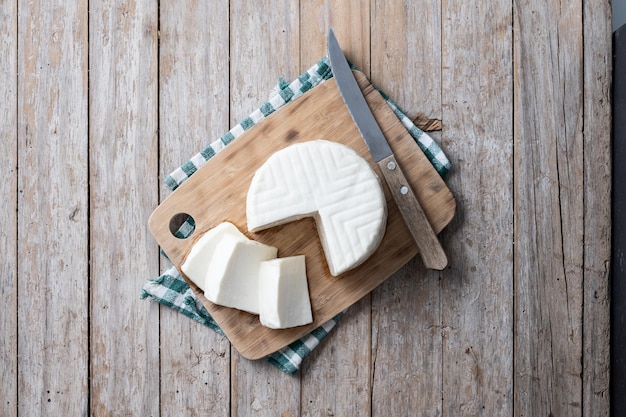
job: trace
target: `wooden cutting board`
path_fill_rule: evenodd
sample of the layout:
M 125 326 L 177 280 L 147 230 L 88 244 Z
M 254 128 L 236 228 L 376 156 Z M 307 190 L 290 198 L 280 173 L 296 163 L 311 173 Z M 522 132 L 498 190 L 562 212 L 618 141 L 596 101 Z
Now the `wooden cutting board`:
M 318 327 L 357 301 L 380 284 L 418 253 L 417 249 L 385 184 L 388 209 L 386 233 L 377 251 L 361 266 L 338 277 L 330 275 L 313 219 L 306 219 L 252 234 L 247 230 L 245 208 L 247 191 L 254 173 L 274 152 L 292 144 L 321 138 L 346 144 L 369 161 L 383 183 L 379 169 L 372 159 L 337 89 L 334 79 L 330 79 L 311 90 L 293 102 L 281 108 L 243 134 L 205 164 L 155 209 L 149 220 L 149 228 L 161 247 L 176 266 L 180 266 L 197 238 L 205 231 L 224 221 L 230 221 L 249 237 L 260 242 L 277 247 L 279 257 L 304 254 L 306 258 L 307 272 L 314 322 L 310 325 L 281 330 L 268 329 L 260 325 L 258 317 L 248 313 L 216 305 L 208 301 L 194 284 L 188 281 L 203 303 L 239 352 L 248 359 L 261 358 L 287 345 Z M 441 231 L 453 218 L 455 210 L 454 198 L 444 182 L 381 96 L 361 72 L 354 72 L 367 101 L 436 232 Z M 187 239 L 176 238 L 170 231 L 170 221 L 185 212 L 194 218 L 196 226 L 194 233 Z

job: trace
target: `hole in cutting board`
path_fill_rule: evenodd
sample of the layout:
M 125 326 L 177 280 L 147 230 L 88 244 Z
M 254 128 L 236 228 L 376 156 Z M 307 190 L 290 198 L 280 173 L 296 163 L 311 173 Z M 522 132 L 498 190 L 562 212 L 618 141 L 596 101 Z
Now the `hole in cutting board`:
M 186 213 L 179 213 L 170 218 L 169 229 L 173 236 L 180 239 L 185 239 L 191 236 L 195 229 L 195 221 L 192 216 Z

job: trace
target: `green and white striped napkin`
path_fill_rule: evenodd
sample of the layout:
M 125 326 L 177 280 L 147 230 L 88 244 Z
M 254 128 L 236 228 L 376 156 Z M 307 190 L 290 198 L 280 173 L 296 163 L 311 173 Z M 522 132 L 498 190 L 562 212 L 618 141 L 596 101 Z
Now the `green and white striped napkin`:
M 332 74 L 327 57 L 324 57 L 308 70 L 290 83 L 281 80 L 271 97 L 249 116 L 228 132 L 208 146 L 166 177 L 165 183 L 173 191 L 194 173 L 206 162 L 244 132 L 281 107 L 296 99 L 319 84 L 331 78 Z M 176 268 L 172 266 L 158 278 L 149 280 L 142 288 L 142 299 L 149 298 L 180 312 L 223 335 L 222 331 Z M 267 357 L 268 361 L 287 374 L 294 374 L 300 367 L 302 362 L 335 326 L 343 313 L 340 314 L 302 338 Z M 381 93 L 399 119 L 441 176 L 445 176 L 450 167 L 449 161 L 438 145 L 426 134 L 414 125 L 408 116 L 404 113 L 381 91 Z M 176 235 L 182 238 L 188 237 L 194 228 L 194 224 L 186 222 L 179 229 Z

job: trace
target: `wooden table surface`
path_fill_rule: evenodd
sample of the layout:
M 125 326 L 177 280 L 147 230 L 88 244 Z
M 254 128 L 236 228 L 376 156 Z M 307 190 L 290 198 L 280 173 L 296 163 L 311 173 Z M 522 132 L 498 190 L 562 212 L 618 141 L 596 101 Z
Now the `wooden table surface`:
M 0 416 L 23 416 L 437 416 L 606 416 L 609 410 L 609 322 L 611 55 L 611 22 L 609 1 L 547 2 L 543 0 L 302 1 L 256 1 L 57 0 L 0 2 L 1 212 L 0 261 Z M 418 256 L 348 311 L 335 330 L 305 362 L 299 374 L 289 377 L 265 362 L 244 360 L 221 336 L 171 309 L 140 299 L 141 286 L 167 266 L 147 228 L 148 215 L 168 193 L 163 181 L 166 174 L 239 121 L 266 98 L 280 76 L 292 79 L 325 55 L 325 33 L 331 24 L 349 58 L 411 115 L 441 121 L 441 129 L 432 133 L 454 164 L 447 180 L 458 204 L 456 217 L 440 236 L 451 263 L 443 272 L 426 271 Z

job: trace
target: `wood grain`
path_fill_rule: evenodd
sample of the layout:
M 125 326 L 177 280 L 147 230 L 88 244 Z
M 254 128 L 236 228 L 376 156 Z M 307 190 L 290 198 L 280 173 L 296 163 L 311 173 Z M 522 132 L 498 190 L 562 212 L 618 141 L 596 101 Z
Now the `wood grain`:
M 583 2 L 583 48 L 584 52 L 583 73 L 584 80 L 583 137 L 584 206 L 583 277 L 584 281 L 582 305 L 583 310 L 582 349 L 582 416 L 611 415 L 609 398 L 610 392 L 610 294 L 609 277 L 611 250 L 611 177 L 612 173 L 611 112 L 612 53 L 604 46 L 612 43 L 611 22 L 606 18 L 610 13 L 610 4 L 602 1 Z M 613 408 L 613 415 L 617 415 L 617 410 Z
M 520 415 L 580 415 L 582 400 L 582 327 L 584 208 L 580 191 L 584 189 L 583 138 L 583 74 L 582 61 L 571 57 L 582 57 L 582 4 L 572 3 L 563 6 L 533 1 L 517 1 L 515 5 L 515 88 L 514 97 L 515 157 L 514 161 L 515 183 L 514 191 L 515 207 L 515 359 L 515 414 Z
M 346 57 L 369 77 L 370 61 L 370 4 L 361 0 L 325 0 L 321 1 L 313 0 L 303 0 L 300 6 L 301 23 L 300 21 L 301 33 L 300 52 L 302 59 L 301 71 L 306 70 L 322 57 L 327 55 L 327 48 L 326 39 L 328 28 L 332 27 Z
M 18 316 L 17 291 L 18 287 L 17 264 L 17 184 L 18 180 L 17 161 L 18 136 L 17 107 L 17 2 L 1 2 L 0 7 L 0 46 L 0 74 L 6 74 L 0 86 L 0 109 L 4 122 L 0 124 L 0 135 L 2 142 L 0 157 L 0 175 L 3 179 L 0 183 L 0 194 L 4 201 L 0 214 L 0 228 L 3 232 L 0 237 L 0 296 L 4 301 L 0 306 L 0 370 L 0 399 L 0 415 L 7 416 L 17 415 L 18 399 L 17 379 L 18 371 L 18 351 L 17 347 Z
M 139 291 L 146 277 L 159 276 L 158 248 L 143 225 L 158 200 L 158 150 L 157 146 L 158 104 L 157 42 L 158 12 L 156 1 L 118 1 L 112 0 L 90 4 L 90 90 L 89 113 L 90 132 L 89 151 L 90 173 L 90 258 L 91 262 L 90 361 L 90 405 L 92 415 L 158 415 L 160 410 L 159 391 L 159 351 L 158 308 L 156 304 L 139 302 Z
M 367 160 L 377 172 L 378 168 L 373 161 L 340 96 L 333 79 L 320 85 L 289 105 L 277 111 L 246 132 L 202 167 L 155 210 L 149 221 L 150 230 L 174 264 L 180 265 L 195 239 L 181 240 L 172 235 L 169 229 L 170 219 L 181 212 L 190 214 L 195 220 L 198 231 L 207 231 L 226 219 L 246 233 L 245 200 L 250 181 L 255 172 L 274 152 L 291 144 L 322 138 L 327 138 L 348 145 Z M 296 222 L 255 233 L 247 233 L 255 240 L 277 247 L 283 257 L 303 253 L 307 258 L 307 273 L 314 320 L 311 325 L 283 330 L 272 330 L 260 325 L 257 317 L 240 311 L 215 305 L 200 297 L 240 353 L 251 359 L 262 357 L 300 337 L 324 323 L 368 293 L 403 265 L 417 253 L 417 248 L 387 188 L 384 188 L 387 200 L 388 216 L 385 236 L 376 252 L 361 266 L 337 277 L 331 277 L 318 239 L 312 239 L 316 234 L 313 221 Z M 406 175 L 434 229 L 440 232 L 454 215 L 454 199 L 438 174 L 380 95 L 367 81 L 363 74 L 357 72 L 364 94 Z M 221 176 L 215 179 L 215 171 Z
M 443 414 L 504 416 L 513 414 L 513 376 L 516 372 L 513 361 L 513 241 L 517 245 L 513 227 L 513 206 L 524 203 L 512 197 L 514 175 L 511 166 L 513 156 L 512 81 L 512 9 L 507 3 L 457 3 L 445 0 L 442 4 L 442 78 L 443 120 L 442 142 L 454 166 L 448 181 L 459 205 L 459 214 L 441 238 L 448 244 L 447 251 L 454 257 L 441 279 L 442 286 L 443 376 Z
M 442 52 L 442 2 L 438 0 L 425 0 L 414 2 L 395 0 L 373 0 L 372 5 L 372 49 L 371 82 L 384 91 L 413 119 L 420 113 L 434 119 L 442 119 L 442 91 L 441 84 L 442 64 L 441 60 Z
M 342 317 L 332 332 L 313 352 L 303 364 L 301 375 L 301 404 L 302 416 L 337 415 L 367 415 L 372 403 L 370 373 L 371 366 L 370 357 L 370 345 L 366 342 L 370 341 L 370 297 L 366 296 L 350 307 Z
M 372 416 L 415 415 L 436 416 L 442 413 L 442 315 L 440 276 L 439 272 L 427 271 L 419 258 L 414 258 L 372 293 Z M 441 104 L 442 90 L 441 78 L 442 30 L 441 0 L 413 2 L 395 1 L 372 1 L 372 50 L 371 81 L 382 89 L 411 117 L 419 113 L 441 120 L 442 108 Z M 449 238 L 442 238 L 441 242 L 447 251 Z M 450 254 L 449 260 L 456 263 L 456 255 Z M 431 136 L 440 143 L 440 137 Z
M 17 31 L 18 41 L 18 165 L 17 270 L 19 274 L 17 300 L 18 335 L 17 342 L 19 359 L 17 381 L 19 415 L 86 415 L 88 411 L 88 290 L 88 230 L 87 133 L 87 0 L 60 4 L 47 3 L 28 3 L 20 6 Z
M 425 132 L 433 132 L 442 130 L 442 124 L 441 120 L 437 119 L 432 119 L 426 116 L 422 113 L 419 113 L 412 121 L 417 127 Z
M 174 2 L 160 3 L 159 86 L 159 166 L 162 201 L 169 192 L 162 179 L 229 128 L 229 68 L 227 59 L 229 46 L 228 1 L 210 2 L 195 0 L 186 2 L 185 8 Z M 223 416 L 228 414 L 230 407 L 230 346 L 226 338 L 169 308 L 161 307 L 160 318 L 160 366 L 162 379 L 168 382 L 160 384 L 160 408 L 162 415 Z M 163 258 L 161 272 L 172 264 Z

